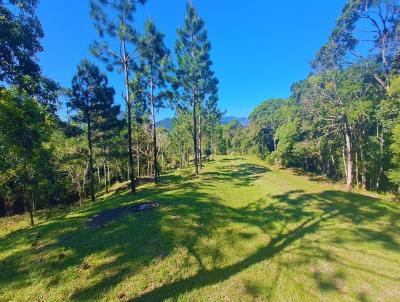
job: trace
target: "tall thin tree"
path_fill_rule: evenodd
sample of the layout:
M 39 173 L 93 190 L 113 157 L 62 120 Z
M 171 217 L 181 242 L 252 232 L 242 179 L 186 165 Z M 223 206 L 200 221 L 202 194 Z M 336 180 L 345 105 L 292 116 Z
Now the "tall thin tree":
M 169 51 L 163 41 L 164 35 L 158 31 L 150 17 L 145 24 L 145 31 L 140 40 L 141 63 L 139 72 L 144 85 L 142 92 L 145 96 L 150 110 L 152 127 L 153 151 L 154 181 L 157 183 L 159 179 L 158 148 L 157 141 L 156 116 L 158 109 L 165 106 L 165 100 L 171 97 L 172 93 L 168 89 L 168 81 L 170 73 L 172 70 L 172 65 Z
M 134 21 L 134 14 L 138 4 L 144 4 L 147 0 L 91 0 L 90 5 L 91 14 L 95 22 L 95 27 L 102 42 L 95 41 L 91 48 L 94 55 L 98 57 L 107 64 L 107 68 L 111 71 L 114 67 L 118 68 L 119 72 L 123 73 L 124 79 L 125 92 L 122 96 L 127 105 L 128 149 L 130 188 L 133 193 L 135 190 L 135 185 L 134 166 L 132 142 L 132 109 L 134 98 L 130 90 L 130 84 L 134 62 L 138 57 L 138 49 L 136 45 L 137 39 L 137 33 L 133 25 Z M 119 47 L 115 51 L 112 47 L 111 41 L 106 41 L 108 36 L 112 40 L 116 40 Z M 110 11 L 109 16 L 105 11 Z
M 178 38 L 175 49 L 178 64 L 176 72 L 177 84 L 181 89 L 183 102 L 190 105 L 192 109 L 193 121 L 193 136 L 195 173 L 199 174 L 199 160 L 198 123 L 198 115 L 203 102 L 210 87 L 210 80 L 214 82 L 216 81 L 211 71 L 211 62 L 209 52 L 211 47 L 208 39 L 204 21 L 200 17 L 194 7 L 191 3 L 187 3 L 187 9 L 183 28 L 177 30 Z

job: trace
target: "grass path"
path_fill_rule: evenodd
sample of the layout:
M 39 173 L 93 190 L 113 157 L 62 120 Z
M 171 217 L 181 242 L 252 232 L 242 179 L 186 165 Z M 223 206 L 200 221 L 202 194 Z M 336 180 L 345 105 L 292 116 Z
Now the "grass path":
M 217 161 L 207 164 L 200 178 L 189 177 L 190 170 L 182 170 L 163 177 L 161 186 L 146 185 L 140 188 L 136 195 L 124 194 L 111 197 L 40 224 L 31 229 L 19 229 L 0 234 L 0 301 L 248 301 L 398 301 L 400 294 L 400 205 L 361 194 L 345 192 L 337 185 L 319 183 L 289 171 L 267 166 L 255 158 L 221 157 Z M 158 201 L 161 206 L 152 211 L 126 216 L 99 229 L 85 227 L 85 220 L 107 208 L 149 200 Z

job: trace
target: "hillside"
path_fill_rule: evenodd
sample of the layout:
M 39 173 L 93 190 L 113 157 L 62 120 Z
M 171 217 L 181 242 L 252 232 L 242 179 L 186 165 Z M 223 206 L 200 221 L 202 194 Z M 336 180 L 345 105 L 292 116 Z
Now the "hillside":
M 324 183 L 274 167 L 267 166 L 260 161 L 251 158 L 219 157 L 217 161 L 207 164 L 199 178 L 190 177 L 191 168 L 163 176 L 159 187 L 149 184 L 140 187 L 136 195 L 122 192 L 35 226 L 16 230 L 11 227 L 0 235 L 0 301 L 257 301 L 396 301 L 400 292 L 400 212 L 399 204 L 364 195 L 344 191 L 341 186 Z M 146 201 L 156 201 L 160 206 L 152 210 L 113 218 L 110 222 L 94 227 L 87 224 L 87 220 L 108 209 L 139 203 Z
M 227 116 L 222 118 L 222 123 L 224 124 L 228 124 L 233 121 L 236 120 L 243 126 L 248 126 L 250 123 L 249 119 L 246 117 L 239 117 L 231 116 Z
M 223 117 L 221 123 L 224 124 L 228 124 L 234 120 L 236 120 L 243 126 L 248 126 L 249 124 L 249 119 L 247 118 L 243 118 L 231 116 L 225 116 L 227 117 Z M 162 128 L 164 128 L 168 130 L 172 129 L 173 125 L 173 119 L 171 118 L 165 118 L 157 122 L 157 127 Z
M 159 128 L 163 128 L 168 130 L 172 129 L 173 125 L 173 119 L 171 118 L 166 118 L 164 119 L 163 119 L 157 122 L 157 127 Z

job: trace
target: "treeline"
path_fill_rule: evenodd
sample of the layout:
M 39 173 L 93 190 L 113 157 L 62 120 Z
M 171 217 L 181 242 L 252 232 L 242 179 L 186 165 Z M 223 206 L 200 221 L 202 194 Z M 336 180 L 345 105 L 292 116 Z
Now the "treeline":
M 348 189 L 357 188 L 376 191 L 400 191 L 400 47 L 400 10 L 399 1 L 349 0 L 336 24 L 327 44 L 321 48 L 313 62 L 313 71 L 308 78 L 292 86 L 292 95 L 287 99 L 268 100 L 257 107 L 250 115 L 251 125 L 247 128 L 242 128 L 236 121 L 223 128 L 222 151 L 246 154 L 254 154 L 274 162 L 278 162 L 287 167 L 294 167 L 315 173 L 323 174 L 332 179 L 346 181 Z
M 63 87 L 43 75 L 36 56 L 42 49 L 40 42 L 44 34 L 35 12 L 39 0 L 11 0 L 6 2 L 0 1 L 0 25 L 1 29 L 0 53 L 0 216 L 28 211 L 33 225 L 35 210 L 62 204 L 82 203 L 89 198 L 94 202 L 99 192 L 108 190 L 113 183 L 127 181 L 133 193 L 137 184 L 143 181 L 153 181 L 157 184 L 161 172 L 194 163 L 196 174 L 202 168 L 202 160 L 211 155 L 213 131 L 218 126 L 221 116 L 218 106 L 218 82 L 212 70 L 211 49 L 204 23 L 191 3 L 187 4 L 183 26 L 177 30 L 177 37 L 174 56 L 164 43 L 164 36 L 157 28 L 152 19 L 148 18 L 141 33 L 135 28 L 134 17 L 138 5 L 144 5 L 146 1 L 118 0 L 105 1 L 99 0 L 89 0 L 91 14 L 99 38 L 89 47 L 93 56 L 107 68 L 105 73 L 93 62 L 83 58 L 72 79 L 70 88 Z M 158 129 L 156 121 L 159 109 L 165 107 L 175 108 L 174 130 Z M 107 72 L 119 72 L 124 89 L 121 96 L 108 84 Z M 125 109 L 115 103 L 118 97 L 122 97 Z M 61 106 L 65 109 L 61 117 L 57 109 Z

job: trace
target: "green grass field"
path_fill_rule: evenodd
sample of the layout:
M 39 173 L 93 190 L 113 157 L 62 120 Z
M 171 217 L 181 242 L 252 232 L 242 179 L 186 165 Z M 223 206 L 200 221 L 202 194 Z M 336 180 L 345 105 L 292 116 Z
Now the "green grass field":
M 341 186 L 317 181 L 290 171 L 268 166 L 257 160 L 248 158 L 220 157 L 216 162 L 207 163 L 200 178 L 190 176 L 191 170 L 182 170 L 170 175 L 163 176 L 161 185 L 157 188 L 153 184 L 141 186 L 135 196 L 127 193 L 105 198 L 100 201 L 40 223 L 33 228 L 22 227 L 26 222 L 2 232 L 0 236 L 0 301 L 287 301 L 400 301 L 400 204 L 370 196 L 345 192 Z M 102 228 L 93 228 L 86 226 L 87 219 L 104 210 L 127 204 L 149 200 L 159 202 L 161 206 L 151 211 L 129 215 L 109 223 Z

